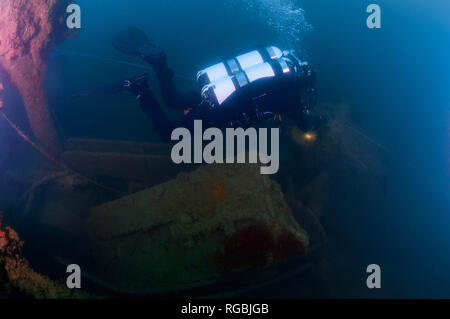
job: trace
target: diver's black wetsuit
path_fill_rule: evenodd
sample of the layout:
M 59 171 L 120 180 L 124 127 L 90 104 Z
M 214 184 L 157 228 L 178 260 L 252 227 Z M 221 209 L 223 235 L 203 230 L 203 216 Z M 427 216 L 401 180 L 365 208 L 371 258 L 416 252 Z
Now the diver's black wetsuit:
M 207 103 L 203 102 L 198 92 L 181 93 L 176 88 L 173 81 L 174 73 L 166 64 L 154 67 L 165 104 L 172 108 L 182 110 L 190 110 L 177 121 L 170 121 L 162 109 L 157 99 L 147 86 L 140 87 L 137 93 L 142 109 L 152 122 L 158 133 L 163 140 L 171 140 L 172 131 L 176 128 L 181 127 L 186 128 L 192 132 L 194 127 L 194 120 L 202 120 L 202 128 L 216 127 L 220 128 L 227 127 L 247 127 L 262 120 L 268 120 L 279 114 L 290 118 L 305 130 L 309 130 L 309 113 L 300 108 L 295 93 L 298 88 L 290 87 L 291 83 L 285 80 L 275 84 L 271 82 L 266 87 L 265 83 L 271 79 L 259 80 L 259 86 L 264 86 L 270 91 L 259 99 L 250 99 L 237 95 L 231 98 L 219 109 L 211 109 Z
M 272 119 L 278 115 L 285 115 L 294 121 L 302 130 L 307 131 L 317 128 L 322 123 L 322 118 L 309 115 L 309 109 L 315 102 L 307 101 L 304 97 L 315 96 L 315 74 L 312 68 L 302 63 L 293 55 L 293 61 L 289 60 L 279 64 L 272 61 L 277 55 L 274 49 L 278 50 L 280 54 L 284 54 L 278 48 L 272 47 L 261 51 L 271 62 L 274 72 L 279 75 L 276 80 L 265 77 L 254 79 L 250 85 L 242 83 L 238 85 L 246 89 L 237 90 L 218 106 L 209 104 L 212 102 L 202 98 L 198 92 L 181 93 L 177 91 L 173 82 L 174 72 L 167 66 L 166 55 L 162 49 L 152 44 L 145 33 L 137 28 L 131 27 L 119 33 L 113 41 L 113 46 L 125 55 L 140 57 L 152 66 L 156 74 L 165 104 L 170 107 L 181 110 L 191 109 L 183 117 L 176 121 L 171 122 L 161 108 L 155 96 L 148 87 L 148 75 L 142 76 L 135 79 L 122 81 L 123 86 L 117 91 L 130 90 L 139 98 L 141 107 L 150 119 L 163 140 L 171 140 L 171 133 L 175 128 L 182 127 L 193 131 L 195 120 L 202 120 L 202 128 L 216 127 L 220 128 L 229 127 L 246 127 L 268 119 Z M 296 72 L 286 72 L 286 67 L 290 69 L 289 62 Z M 239 81 L 236 76 L 235 80 Z
M 169 67 L 165 66 L 159 68 L 155 68 L 156 76 L 158 80 L 162 96 L 166 105 L 172 108 L 182 110 L 189 110 L 191 111 L 177 121 L 170 121 L 162 109 L 155 95 L 150 91 L 148 87 L 143 87 L 137 92 L 139 96 L 140 106 L 152 122 L 161 138 L 165 140 L 170 140 L 172 131 L 176 128 L 180 127 L 184 127 L 192 131 L 193 129 L 194 120 L 198 119 L 203 121 L 203 127 L 211 127 L 215 125 L 221 126 L 225 123 L 219 123 L 210 116 L 205 116 L 207 109 L 202 105 L 200 95 L 196 92 L 181 93 L 176 88 L 173 81 L 174 73 Z

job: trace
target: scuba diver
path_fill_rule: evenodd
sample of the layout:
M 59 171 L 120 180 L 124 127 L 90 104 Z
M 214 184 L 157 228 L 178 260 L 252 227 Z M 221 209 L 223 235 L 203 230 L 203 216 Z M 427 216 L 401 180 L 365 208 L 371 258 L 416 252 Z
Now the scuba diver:
M 183 127 L 193 132 L 194 120 L 201 120 L 204 128 L 214 127 L 247 128 L 262 121 L 287 117 L 293 120 L 302 131 L 307 132 L 318 129 L 324 122 L 324 117 L 311 115 L 311 110 L 316 104 L 315 72 L 309 64 L 300 60 L 293 51 L 282 51 L 275 46 L 264 47 L 224 61 L 198 72 L 197 81 L 201 88 L 201 93 L 195 92 L 182 93 L 176 89 L 173 81 L 174 73 L 168 66 L 166 55 L 160 48 L 150 43 L 147 35 L 137 28 L 129 28 L 119 34 L 113 41 L 113 46 L 123 54 L 140 57 L 152 66 L 159 84 L 163 99 L 167 106 L 184 111 L 184 116 L 175 121 L 170 121 L 148 85 L 149 78 L 147 74 L 117 82 L 101 90 L 116 91 L 128 91 L 136 96 L 142 109 L 152 122 L 162 140 L 170 141 L 172 132 L 175 128 Z M 92 90 L 78 95 L 85 95 L 99 90 Z

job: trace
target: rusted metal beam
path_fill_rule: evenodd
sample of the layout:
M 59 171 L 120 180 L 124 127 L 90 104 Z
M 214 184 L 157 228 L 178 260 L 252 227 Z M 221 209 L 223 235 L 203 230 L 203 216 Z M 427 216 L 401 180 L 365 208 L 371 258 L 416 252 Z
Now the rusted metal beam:
M 80 173 L 89 176 L 104 176 L 122 178 L 126 180 L 145 183 L 146 184 L 155 184 L 169 179 L 174 177 L 180 172 L 184 170 L 191 170 L 195 167 L 190 166 L 188 167 L 174 164 L 169 156 L 157 155 L 140 155 L 132 154 L 110 153 L 71 151 L 67 151 L 62 154 L 62 161 L 72 169 Z
M 106 140 L 96 139 L 80 139 L 74 138 L 72 139 L 68 139 L 65 143 L 65 147 L 66 151 L 79 151 L 83 152 L 106 153 L 121 153 L 141 155 L 161 155 L 170 156 L 171 151 L 171 147 L 169 144 L 153 143 L 146 143 L 123 141 Z

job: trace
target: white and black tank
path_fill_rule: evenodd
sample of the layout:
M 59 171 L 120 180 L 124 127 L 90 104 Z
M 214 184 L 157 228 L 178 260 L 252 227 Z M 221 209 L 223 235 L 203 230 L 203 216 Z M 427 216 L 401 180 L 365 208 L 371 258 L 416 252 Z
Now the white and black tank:
M 201 94 L 202 100 L 208 103 L 211 108 L 217 108 L 224 104 L 228 99 L 238 91 L 243 89 L 262 79 L 272 79 L 275 81 L 281 77 L 293 77 L 302 73 L 303 66 L 308 66 L 308 62 L 303 62 L 297 57 L 293 51 L 283 51 L 277 47 L 273 46 L 269 46 L 264 48 L 251 51 L 208 67 L 197 73 L 197 81 L 201 88 Z

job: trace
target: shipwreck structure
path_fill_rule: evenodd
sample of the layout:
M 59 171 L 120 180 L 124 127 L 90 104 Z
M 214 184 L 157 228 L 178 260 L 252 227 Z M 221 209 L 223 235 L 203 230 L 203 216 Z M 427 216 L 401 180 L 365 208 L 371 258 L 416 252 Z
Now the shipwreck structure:
M 266 176 L 260 174 L 258 164 L 235 164 L 226 166 L 222 165 L 203 166 L 192 172 L 179 174 L 176 178 L 169 181 L 108 203 L 93 208 L 87 223 L 87 228 L 96 262 L 104 278 L 114 284 L 114 289 L 122 292 L 139 294 L 162 293 L 175 290 L 191 288 L 236 272 L 269 266 L 294 255 L 306 255 L 309 245 L 309 234 L 296 220 L 293 213 L 285 200 L 280 185 Z
M 68 2 L 64 0 L 1 0 L 0 5 L 0 67 L 2 75 L 16 87 L 22 96 L 30 126 L 37 141 L 51 153 L 55 155 L 59 154 L 61 148 L 57 133 L 48 107 L 48 103 L 43 90 L 44 75 L 46 68 L 46 57 L 51 45 L 62 39 L 63 9 Z

